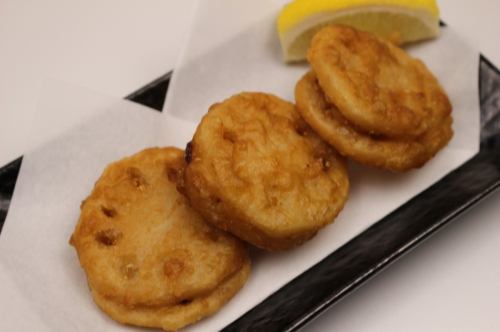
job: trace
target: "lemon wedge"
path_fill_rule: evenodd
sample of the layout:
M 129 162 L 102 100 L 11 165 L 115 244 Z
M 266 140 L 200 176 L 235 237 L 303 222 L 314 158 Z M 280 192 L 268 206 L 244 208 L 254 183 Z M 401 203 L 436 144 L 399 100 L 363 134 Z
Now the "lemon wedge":
M 345 24 L 361 30 L 367 31 L 400 44 L 433 38 L 439 36 L 439 10 L 435 0 L 295 0 L 284 7 L 278 16 L 277 27 L 285 61 L 289 62 L 304 60 L 310 42 L 314 34 L 322 27 L 329 24 Z

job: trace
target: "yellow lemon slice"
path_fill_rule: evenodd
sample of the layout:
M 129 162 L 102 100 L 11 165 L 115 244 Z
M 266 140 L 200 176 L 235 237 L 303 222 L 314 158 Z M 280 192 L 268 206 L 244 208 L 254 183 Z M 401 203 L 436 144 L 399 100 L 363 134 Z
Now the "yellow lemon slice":
M 289 62 L 304 60 L 310 41 L 315 33 L 322 27 L 329 24 L 345 24 L 361 30 L 368 31 L 399 44 L 433 38 L 439 36 L 439 10 L 435 0 L 295 0 L 284 7 L 280 12 L 277 23 L 277 27 L 283 51 L 285 61 Z

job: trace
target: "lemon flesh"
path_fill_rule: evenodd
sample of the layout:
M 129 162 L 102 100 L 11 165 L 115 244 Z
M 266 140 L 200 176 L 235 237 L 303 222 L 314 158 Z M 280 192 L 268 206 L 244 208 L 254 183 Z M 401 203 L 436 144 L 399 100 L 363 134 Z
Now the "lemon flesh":
M 435 0 L 346 0 L 297 0 L 284 7 L 278 18 L 278 31 L 285 61 L 289 62 L 304 60 L 311 40 L 314 34 L 325 25 L 334 24 L 343 24 L 367 31 L 400 44 L 418 41 L 439 36 L 439 11 Z

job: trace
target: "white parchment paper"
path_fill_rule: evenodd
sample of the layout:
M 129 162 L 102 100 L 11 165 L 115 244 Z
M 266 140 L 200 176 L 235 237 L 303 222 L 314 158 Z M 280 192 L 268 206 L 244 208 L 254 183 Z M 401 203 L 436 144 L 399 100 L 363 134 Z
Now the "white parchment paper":
M 161 144 L 183 147 L 195 128 L 193 124 L 167 116 L 171 121 L 161 122 L 162 115 L 158 112 L 127 101 L 108 97 L 107 102 L 102 95 L 83 90 L 79 94 L 74 86 L 66 86 L 69 98 L 65 98 L 57 93 L 45 95 L 40 111 L 44 114 L 81 102 L 98 108 L 93 111 L 99 114 L 84 124 L 76 127 L 66 134 L 50 142 L 42 148 L 25 155 L 6 222 L 0 237 L 0 311 L 2 315 L 0 322 L 0 331 L 123 331 L 123 327 L 118 325 L 101 313 L 92 302 L 83 272 L 79 266 L 75 250 L 67 244 L 79 214 L 79 204 L 88 194 L 105 166 L 111 162 L 137 152 L 144 148 Z M 162 132 L 164 141 L 160 142 L 158 136 Z M 107 110 L 99 109 L 104 105 L 108 105 Z
M 87 195 L 106 164 L 149 146 L 172 145 L 183 147 L 190 139 L 198 121 L 211 104 L 243 90 L 265 91 L 292 100 L 294 83 L 307 69 L 307 65 L 285 66 L 282 62 L 274 25 L 276 14 L 283 1 L 257 0 L 250 2 L 236 2 L 229 0 L 200 1 L 196 21 L 169 90 L 166 113 L 160 114 L 140 106 L 118 99 L 108 102 L 104 112 L 100 111 L 92 119 L 25 156 L 7 219 L 0 240 L 0 311 L 3 317 L 0 321 L 0 331 L 111 331 L 136 330 L 115 323 L 100 311 L 93 303 L 75 252 L 67 243 L 78 217 L 80 201 Z M 440 39 L 412 47 L 409 52 L 422 58 L 436 74 L 450 95 L 454 108 L 454 137 L 451 143 L 422 169 L 398 175 L 350 164 L 351 186 L 349 201 L 337 220 L 304 245 L 288 252 L 270 254 L 257 251 L 253 252 L 253 270 L 249 281 L 240 293 L 217 314 L 194 325 L 188 331 L 217 331 L 253 307 L 279 288 L 474 155 L 478 151 L 479 127 L 478 82 L 478 53 L 471 49 L 449 28 L 445 28 Z M 70 100 L 66 100 L 57 93 L 58 89 L 47 89 L 48 93 L 39 105 L 39 112 L 61 109 L 66 105 L 83 102 L 87 105 L 103 105 L 102 101 L 92 102 L 92 93 L 72 91 Z
M 182 56 L 174 71 L 173 81 L 169 88 L 164 110 L 168 113 L 189 120 L 198 122 L 212 104 L 223 100 L 236 93 L 243 91 L 259 91 L 272 93 L 290 101 L 294 100 L 294 88 L 297 81 L 309 68 L 308 64 L 284 65 L 275 24 L 279 10 L 286 1 L 282 0 L 258 0 L 242 3 L 229 0 L 201 0 L 198 5 L 194 23 Z M 473 49 L 450 27 L 442 28 L 442 36 L 436 40 L 415 45 L 408 48 L 410 54 L 423 60 L 437 77 L 449 95 L 454 108 L 454 128 L 458 135 L 450 144 L 450 148 L 478 150 L 479 138 L 478 89 L 479 52 Z

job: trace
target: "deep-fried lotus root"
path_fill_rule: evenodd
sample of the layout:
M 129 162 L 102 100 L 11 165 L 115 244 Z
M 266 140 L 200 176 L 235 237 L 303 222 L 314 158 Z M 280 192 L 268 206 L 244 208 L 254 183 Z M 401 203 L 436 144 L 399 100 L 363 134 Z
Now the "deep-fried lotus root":
M 388 137 L 417 137 L 451 114 L 451 104 L 446 94 L 434 76 L 420 60 L 412 58 L 403 50 L 387 41 L 368 33 L 344 26 L 328 26 L 319 31 L 313 38 L 308 53 L 308 59 L 328 100 L 334 104 L 345 118 L 359 129 L 369 134 L 379 134 Z
M 310 238 L 322 227 L 332 222 L 344 205 L 347 198 L 349 183 L 344 160 L 315 134 L 302 120 L 292 104 L 274 96 L 262 93 L 242 93 L 212 106 L 199 125 L 192 141 L 186 151 L 186 165 L 184 189 L 192 204 L 209 222 L 236 235 L 254 245 L 269 250 L 280 250 L 295 246 Z
M 248 260 L 245 245 L 240 240 L 205 223 L 199 215 L 189 207 L 187 199 L 176 191 L 176 183 L 182 172 L 184 164 L 183 152 L 175 148 L 151 148 L 109 165 L 96 183 L 91 195 L 82 203 L 80 217 L 70 243 L 75 247 L 93 293 L 121 305 L 132 308 L 153 307 L 175 305 L 211 294 L 226 279 L 242 269 Z
M 337 149 L 340 153 L 361 163 L 394 171 L 402 171 L 421 166 L 435 155 L 440 149 L 446 145 L 453 135 L 451 126 L 452 120 L 450 116 L 446 117 L 415 139 L 409 140 L 389 138 L 369 135 L 361 132 L 346 120 L 334 105 L 328 102 L 313 72 L 309 72 L 297 83 L 295 91 L 297 106 L 300 113 L 307 123 L 326 141 Z
M 187 300 L 181 303 L 169 306 L 155 306 L 157 307 L 138 306 L 128 307 L 124 305 L 110 300 L 98 293 L 92 290 L 93 297 L 98 306 L 115 320 L 122 323 L 147 327 L 160 327 L 167 331 L 176 331 L 181 328 L 213 314 L 236 294 L 242 287 L 248 278 L 250 271 L 250 262 L 247 260 L 241 268 L 235 273 L 222 282 L 212 292 L 189 301 Z

